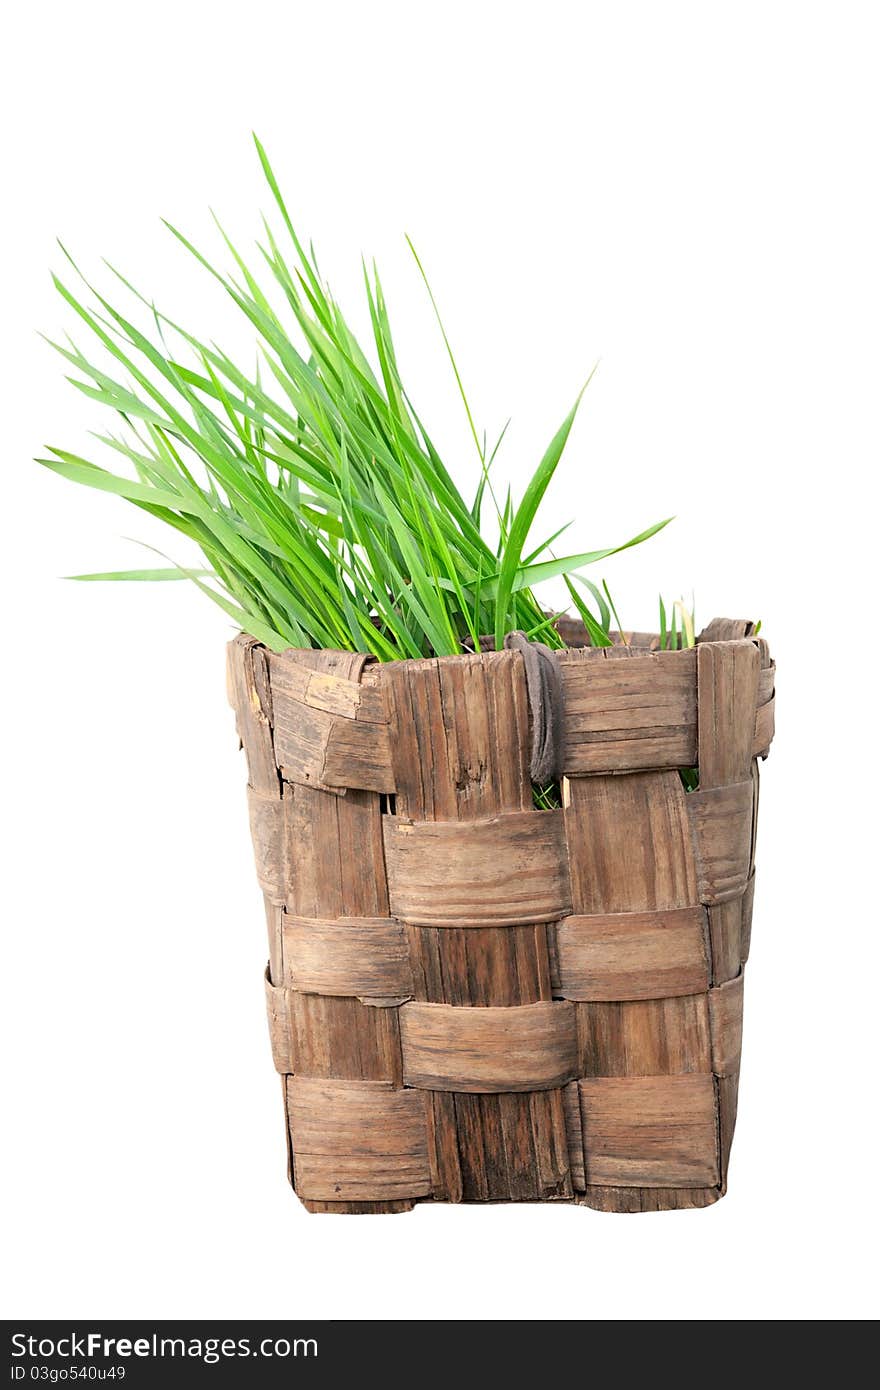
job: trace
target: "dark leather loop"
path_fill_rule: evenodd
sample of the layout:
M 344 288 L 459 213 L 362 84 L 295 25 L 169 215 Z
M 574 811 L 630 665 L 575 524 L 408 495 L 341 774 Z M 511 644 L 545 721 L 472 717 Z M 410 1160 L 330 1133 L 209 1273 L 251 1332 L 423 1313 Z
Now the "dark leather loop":
M 504 638 L 504 649 L 520 652 L 523 658 L 531 714 L 532 740 L 530 764 L 530 774 L 532 782 L 542 786 L 559 779 L 561 774 L 562 690 L 560 669 L 552 651 L 543 643 L 530 641 L 523 631 L 513 631 Z

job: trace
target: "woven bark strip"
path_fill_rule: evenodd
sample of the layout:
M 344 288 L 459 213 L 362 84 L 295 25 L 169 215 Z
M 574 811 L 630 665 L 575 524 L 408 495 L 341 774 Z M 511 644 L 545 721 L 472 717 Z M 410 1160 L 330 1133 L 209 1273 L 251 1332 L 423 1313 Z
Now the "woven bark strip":
M 284 906 L 288 873 L 287 850 L 284 822 L 286 808 L 288 803 L 281 799 L 279 790 L 273 797 L 248 786 L 247 791 L 248 809 L 257 880 L 268 906 Z
M 696 696 L 694 672 L 696 655 L 693 650 L 648 653 L 628 648 L 587 648 L 569 652 L 561 659 L 566 719 L 563 768 L 568 776 L 599 771 L 691 766 L 696 760 Z
M 400 1011 L 404 1082 L 409 1086 L 432 1089 L 479 1093 L 537 1091 L 560 1086 L 577 1076 L 577 1031 L 573 1005 L 562 1002 L 498 1008 L 461 1008 L 450 1005 L 412 1002 L 405 1005 Z
M 710 992 L 714 1067 L 718 1100 L 721 1192 L 726 1190 L 728 1165 L 737 1112 L 741 1039 L 743 915 L 747 889 L 753 872 L 759 777 L 754 756 L 764 737 L 755 733 L 759 699 L 769 686 L 766 677 L 762 693 L 762 667 L 772 669 L 766 644 L 748 641 L 745 632 L 724 641 L 717 621 L 710 641 L 708 629 L 697 646 L 697 665 L 700 791 L 693 796 L 708 798 L 705 805 L 695 802 L 694 819 L 703 900 L 713 904 L 709 909 L 716 989 Z M 716 798 L 710 811 L 709 798 Z
M 688 767 L 698 762 L 698 735 L 696 666 L 699 650 L 651 651 L 637 645 L 594 649 L 587 647 L 572 650 L 559 657 L 566 707 L 563 753 L 564 771 L 570 776 L 599 772 Z M 775 710 L 774 687 L 775 669 L 764 647 L 767 666 L 760 673 L 751 739 L 751 756 L 765 756 L 773 737 Z M 749 707 L 749 692 L 739 691 L 734 698 Z M 752 641 L 740 645 L 757 650 Z
M 743 967 L 748 960 L 750 949 L 755 883 L 755 874 L 753 867 L 743 896 L 740 929 L 740 962 Z
M 676 771 L 654 771 L 612 776 L 581 777 L 566 782 L 565 793 L 574 909 L 579 915 L 699 909 L 698 886 L 686 792 Z M 706 993 L 678 997 L 577 1004 L 582 1076 L 610 1078 L 712 1073 Z M 629 1210 L 634 1198 L 595 1190 L 610 1185 L 639 1186 L 587 1163 L 586 1204 L 613 1210 Z M 638 1087 L 619 1092 L 620 1105 L 640 1103 Z M 651 1179 L 649 1185 L 682 1186 L 678 1181 Z M 585 1130 L 585 1153 L 590 1144 Z
M 718 904 L 732 898 L 742 899 L 750 871 L 753 812 L 753 784 L 750 780 L 696 791 L 686 799 L 695 839 L 700 899 L 707 904 Z
M 707 1206 L 724 1191 L 738 1096 L 744 965 L 750 944 L 758 800 L 757 761 L 772 739 L 776 676 L 769 650 L 747 622 L 714 621 L 689 651 L 664 652 L 651 634 L 626 634 L 630 644 L 591 650 L 580 624 L 559 622 L 572 648 L 557 654 L 563 691 L 563 811 L 535 811 L 529 774 L 533 720 L 521 651 L 511 650 L 379 665 L 361 653 L 307 651 L 273 654 L 246 636 L 229 644 L 228 687 L 248 765 L 248 801 L 257 874 L 266 905 L 269 946 L 266 999 L 273 1059 L 283 1078 L 290 1178 L 310 1211 L 351 1213 L 407 1211 L 417 1201 L 571 1200 L 605 1211 L 629 1212 Z M 700 789 L 687 794 L 678 773 L 697 765 Z
M 227 646 L 227 694 L 236 716 L 236 729 L 247 760 L 249 786 L 258 793 L 280 799 L 281 787 L 272 734 L 272 710 L 267 651 L 253 639 L 241 634 Z
M 329 656 L 329 670 L 310 668 L 270 654 L 268 667 L 272 683 L 274 742 L 279 770 L 283 779 L 340 793 L 349 787 L 380 792 L 393 791 L 388 728 L 372 691 L 364 697 L 359 681 L 347 678 L 360 675 L 366 662 L 363 654 L 341 653 L 313 654 Z
M 284 1017 L 291 1065 L 313 1077 L 401 1083 L 399 1030 L 396 1011 L 371 1008 L 354 998 L 328 997 L 282 990 L 288 973 L 284 953 L 286 916 L 324 920 L 348 917 L 388 918 L 379 796 L 362 790 L 345 791 L 342 795 L 285 779 L 279 745 L 278 716 L 290 689 L 311 692 L 312 698 L 340 707 L 339 682 L 349 685 L 364 672 L 365 656 L 344 652 L 296 652 L 279 658 L 246 638 L 230 644 L 230 688 L 236 708 L 238 729 L 248 755 L 252 792 L 267 798 L 273 788 L 278 799 L 273 811 L 261 801 L 254 815 L 258 828 L 256 852 L 267 888 L 271 984 L 281 990 L 270 1010 L 270 1028 L 277 1051 L 278 1018 Z M 360 1199 L 311 1203 L 311 1209 L 349 1212 L 407 1210 L 413 1204 L 409 1198 L 366 1202 Z
M 702 908 L 682 908 L 651 912 L 634 912 L 581 916 L 571 915 L 560 922 L 556 932 L 558 961 L 557 992 L 566 999 L 585 1001 L 618 1001 L 659 998 L 693 994 L 708 988 L 707 922 Z
M 743 975 L 739 974 L 736 978 L 710 990 L 708 994 L 713 1070 L 716 1077 L 725 1077 L 735 1074 L 739 1069 L 742 1040 L 743 1010 Z
M 294 1050 L 289 996 L 286 990 L 272 984 L 268 969 L 265 978 L 265 989 L 267 1013 L 273 1062 L 277 1071 L 282 1075 L 293 1074 L 297 1069 Z
M 295 991 L 323 995 L 353 996 L 375 1000 L 394 998 L 397 1004 L 412 993 L 412 974 L 404 927 L 392 918 L 349 917 L 327 920 L 286 915 L 283 924 L 283 952 L 286 984 Z
M 713 1187 L 719 1182 L 719 1160 L 716 1137 L 716 1103 L 714 1081 L 709 1075 L 677 1075 L 666 1077 L 649 1076 L 591 1078 L 578 1082 L 584 1133 L 585 1170 L 587 1186 L 662 1187 L 686 1188 Z
M 465 822 L 415 822 L 389 816 L 385 818 L 385 850 L 391 908 L 399 919 L 414 925 L 445 927 L 505 927 L 557 920 L 570 911 L 565 832 L 561 811 L 527 811 Z M 504 866 L 504 878 L 499 878 L 499 864 Z
M 303 1197 L 334 1202 L 381 1198 L 391 1201 L 429 1195 L 431 1189 L 424 1101 L 418 1093 L 398 1089 L 381 1082 L 324 1082 L 311 1078 L 293 1076 L 287 1083 L 298 1189 Z
M 532 811 L 529 710 L 521 655 L 513 652 L 487 652 L 465 657 L 389 664 L 379 672 L 386 692 L 392 736 L 397 814 L 416 822 L 473 822 L 500 815 Z M 443 1189 L 451 1200 L 531 1200 L 571 1194 L 562 1096 L 557 1090 L 535 1105 L 527 1095 L 435 1094 L 434 1113 L 452 1133 L 437 1156 Z M 477 924 L 456 927 L 409 927 L 416 1000 L 464 1007 L 520 1006 L 552 999 L 546 926 L 533 924 L 499 928 Z M 495 865 L 499 892 L 513 865 Z

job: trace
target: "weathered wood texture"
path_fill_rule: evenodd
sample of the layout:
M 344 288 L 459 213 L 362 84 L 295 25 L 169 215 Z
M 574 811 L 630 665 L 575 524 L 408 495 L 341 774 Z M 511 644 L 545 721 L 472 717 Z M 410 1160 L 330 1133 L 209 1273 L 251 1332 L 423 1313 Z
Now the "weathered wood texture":
M 229 645 L 228 685 L 249 773 L 248 800 L 257 876 L 265 898 L 269 943 L 266 996 L 273 1060 L 284 1081 L 290 1177 L 309 1210 L 346 1213 L 406 1211 L 418 1200 L 573 1200 L 609 1212 L 705 1207 L 724 1192 L 738 1094 L 744 964 L 750 949 L 759 771 L 773 732 L 775 671 L 767 646 L 748 623 L 715 620 L 688 651 L 664 652 L 651 634 L 628 634 L 611 649 L 590 649 L 580 625 L 559 621 L 571 649 L 557 654 L 563 693 L 563 811 L 535 811 L 529 777 L 531 723 L 522 657 L 510 650 L 378 665 L 360 653 L 306 651 L 275 654 L 245 636 Z M 678 769 L 697 766 L 699 789 L 686 794 Z

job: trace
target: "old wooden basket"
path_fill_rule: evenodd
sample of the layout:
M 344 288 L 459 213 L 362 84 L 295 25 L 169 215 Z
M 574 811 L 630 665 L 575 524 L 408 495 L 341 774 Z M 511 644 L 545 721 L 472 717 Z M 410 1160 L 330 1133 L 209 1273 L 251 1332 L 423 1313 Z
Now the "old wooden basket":
M 244 635 L 230 645 L 230 695 L 248 762 L 251 824 L 271 943 L 266 989 L 274 1061 L 283 1083 L 291 1180 L 309 1211 L 400 1212 L 422 1200 L 481 1201 L 563 1200 L 619 1212 L 707 1206 L 723 1194 L 737 1106 L 744 965 L 750 943 L 759 757 L 766 754 L 773 733 L 774 665 L 750 624 L 714 620 L 691 650 L 663 651 L 645 634 L 612 649 L 590 649 L 578 624 L 565 626 L 569 649 L 557 654 L 564 698 L 562 810 L 534 810 L 530 773 L 530 710 L 521 652 L 496 651 L 380 665 L 357 653 L 304 650 L 274 654 Z M 679 769 L 699 768 L 699 789 L 687 793 Z

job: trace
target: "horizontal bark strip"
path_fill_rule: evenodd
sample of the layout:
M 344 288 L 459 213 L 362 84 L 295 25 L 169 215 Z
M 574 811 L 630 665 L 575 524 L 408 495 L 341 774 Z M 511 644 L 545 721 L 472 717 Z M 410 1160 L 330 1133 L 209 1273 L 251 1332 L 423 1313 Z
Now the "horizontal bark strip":
M 704 658 L 696 648 L 665 652 L 642 647 L 584 648 L 557 653 L 565 697 L 564 770 L 568 776 L 693 766 L 699 763 L 698 666 L 702 663 L 705 683 L 713 649 L 709 645 Z M 751 755 L 766 754 L 774 732 L 775 665 L 769 663 L 759 674 L 752 699 L 751 688 L 737 692 L 738 718 L 750 718 L 748 704 L 756 705 Z M 748 649 L 744 659 L 750 667 L 758 663 L 755 642 L 725 642 L 723 647 L 740 646 Z M 733 624 L 736 631 L 751 624 Z
M 411 1001 L 400 1008 L 401 1039 L 404 1083 L 415 1087 L 471 1093 L 490 1093 L 536 1091 L 564 1085 L 577 1076 L 577 1035 L 574 1005 L 567 1002 L 552 1002 L 506 1007 L 471 1007 Z
M 339 1081 L 289 1076 L 287 1090 L 297 1192 L 304 1198 L 331 1201 L 385 1201 L 431 1195 L 431 1182 L 425 1100 L 419 1092 L 399 1090 L 384 1082 Z
M 571 904 L 563 813 L 559 811 L 524 811 L 465 821 L 413 821 L 391 816 L 384 817 L 384 836 L 391 914 L 413 925 L 440 927 L 495 927 L 555 921 L 570 911 Z
M 284 914 L 282 927 L 285 985 L 294 990 L 322 995 L 382 997 L 411 994 L 413 985 L 412 974 L 404 927 L 393 919 L 373 917 L 309 918 Z
M 591 1078 L 578 1082 L 583 1126 L 586 1184 L 631 1187 L 702 1187 L 720 1182 L 715 1081 L 711 1075 L 692 1074 L 679 1076 Z
M 723 1194 L 721 1188 L 716 1185 L 705 1187 L 622 1187 L 588 1185 L 584 1193 L 576 1198 L 577 1203 L 598 1211 L 616 1213 L 635 1213 L 693 1209 L 701 1209 L 716 1203 Z
M 556 928 L 558 968 L 557 993 L 564 998 L 583 1001 L 617 1001 L 651 999 L 694 994 L 709 988 L 709 966 L 706 947 L 706 915 L 703 907 L 686 907 L 678 909 L 568 916 Z

